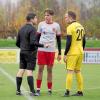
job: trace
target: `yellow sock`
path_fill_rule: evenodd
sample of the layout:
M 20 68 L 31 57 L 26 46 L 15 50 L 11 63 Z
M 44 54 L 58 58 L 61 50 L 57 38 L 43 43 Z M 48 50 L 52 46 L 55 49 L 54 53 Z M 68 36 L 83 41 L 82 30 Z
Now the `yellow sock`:
M 71 89 L 72 83 L 73 73 L 68 73 L 66 77 L 66 89 L 70 91 Z
M 83 78 L 81 73 L 79 72 L 80 73 L 76 73 L 77 82 L 78 86 L 78 91 L 83 91 Z

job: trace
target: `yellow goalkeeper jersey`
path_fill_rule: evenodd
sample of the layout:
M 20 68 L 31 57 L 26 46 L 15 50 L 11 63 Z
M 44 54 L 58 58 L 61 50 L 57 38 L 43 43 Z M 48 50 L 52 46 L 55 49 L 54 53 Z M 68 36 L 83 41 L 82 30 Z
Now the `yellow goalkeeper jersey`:
M 85 33 L 84 27 L 79 23 L 78 22 L 74 22 L 70 24 L 67 28 L 67 35 L 71 35 L 72 36 L 72 40 L 70 48 L 67 55 L 72 55 L 83 54 L 83 37 Z

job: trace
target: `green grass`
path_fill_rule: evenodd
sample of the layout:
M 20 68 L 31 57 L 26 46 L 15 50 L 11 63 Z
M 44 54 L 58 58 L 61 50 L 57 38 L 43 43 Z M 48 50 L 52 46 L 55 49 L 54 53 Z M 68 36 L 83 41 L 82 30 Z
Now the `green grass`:
M 0 39 L 0 46 L 1 48 L 8 47 L 16 47 L 15 42 L 15 40 L 8 40 Z M 92 47 L 92 48 L 96 48 L 100 47 L 100 40 L 87 40 L 86 45 L 87 48 Z M 65 48 L 66 42 L 63 38 L 62 41 L 62 49 Z
M 54 65 L 53 74 L 53 94 L 50 96 L 48 96 L 47 92 L 46 77 L 47 79 L 46 74 L 46 67 L 44 71 L 42 86 L 41 91 L 41 96 L 39 97 L 33 97 L 32 96 L 33 100 L 67 100 L 65 99 L 70 100 L 98 100 L 98 99 L 100 96 L 100 68 L 99 64 L 85 64 L 81 65 L 83 66 L 82 72 L 84 77 L 84 96 L 82 97 L 72 97 L 72 96 L 67 98 L 63 97 L 62 97 L 65 91 L 65 84 L 66 74 L 65 65 L 60 63 Z M 1 73 L 1 70 L 0 73 L 0 100 L 28 100 L 23 96 L 16 96 L 15 94 L 16 88 L 14 84 L 5 76 Z M 14 78 L 15 78 L 16 74 L 18 70 L 18 64 L 0 64 L 0 68 L 2 68 Z M 76 88 L 77 83 L 76 85 L 75 75 L 74 77 L 73 80 L 72 92 L 70 93 L 75 93 L 77 89 Z M 29 92 L 29 87 L 28 89 L 26 74 L 23 81 L 23 85 Z M 37 69 L 39 68 L 36 68 L 36 71 L 34 73 L 35 81 L 36 79 Z M 27 92 L 26 94 L 28 95 Z M 35 82 L 36 84 L 36 81 Z
M 11 39 L 11 40 L 4 39 L 0 39 L 0 47 L 16 47 L 15 42 L 16 41 Z
M 86 40 L 86 48 L 100 48 L 100 40 Z M 65 48 L 66 41 L 64 40 L 62 40 L 62 48 Z
M 91 47 L 98 48 L 99 47 L 100 49 L 100 40 L 88 40 L 86 44 L 86 47 Z

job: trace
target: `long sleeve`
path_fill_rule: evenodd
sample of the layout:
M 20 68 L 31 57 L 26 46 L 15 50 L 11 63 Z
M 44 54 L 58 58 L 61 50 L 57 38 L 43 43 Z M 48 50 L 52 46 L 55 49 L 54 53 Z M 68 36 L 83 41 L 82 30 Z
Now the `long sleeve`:
M 72 40 L 72 36 L 70 35 L 68 35 L 66 39 L 66 45 L 64 55 L 68 55 L 67 54 L 70 48 Z
M 61 36 L 59 35 L 55 37 L 57 38 L 58 51 L 58 55 L 61 55 Z
M 16 46 L 20 48 L 20 37 L 19 32 L 16 40 Z
M 41 34 L 36 34 L 36 31 L 35 30 L 31 32 L 30 35 L 30 43 L 31 47 L 37 46 L 35 47 L 44 47 L 44 45 L 39 43 L 40 35 Z
M 84 50 L 86 42 L 86 39 L 84 34 L 83 41 L 83 50 Z

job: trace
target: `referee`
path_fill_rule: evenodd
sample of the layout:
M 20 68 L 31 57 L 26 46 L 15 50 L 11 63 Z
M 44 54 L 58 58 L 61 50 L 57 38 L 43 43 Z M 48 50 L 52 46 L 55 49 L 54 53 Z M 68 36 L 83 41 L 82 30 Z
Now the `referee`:
M 48 47 L 47 45 L 39 44 L 36 38 L 36 27 L 35 29 L 34 25 L 37 24 L 37 19 L 36 14 L 32 13 L 29 13 L 26 17 L 26 24 L 19 30 L 16 42 L 16 46 L 20 48 L 20 65 L 19 70 L 16 77 L 16 85 L 17 89 L 16 91 L 16 95 L 22 95 L 20 88 L 22 83 L 22 79 L 23 75 L 25 72 L 26 70 L 27 76 L 27 80 L 30 90 L 30 95 L 34 96 L 35 91 L 34 88 L 34 81 L 33 74 L 33 70 L 35 70 L 36 60 L 37 51 L 37 47 Z

